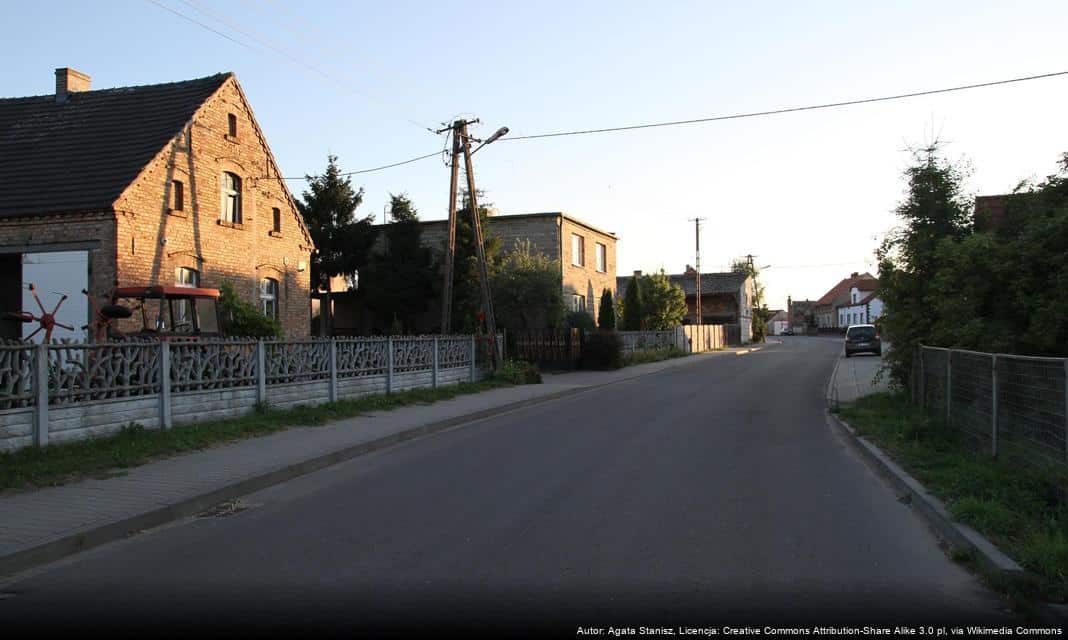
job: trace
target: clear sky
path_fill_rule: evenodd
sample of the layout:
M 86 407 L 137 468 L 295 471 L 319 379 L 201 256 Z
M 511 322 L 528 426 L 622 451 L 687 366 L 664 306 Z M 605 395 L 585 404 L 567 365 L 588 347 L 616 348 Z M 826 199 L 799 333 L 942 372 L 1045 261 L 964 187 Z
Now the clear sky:
M 483 136 L 506 124 L 517 135 L 704 117 L 893 94 L 1068 70 L 1068 2 L 1046 2 L 745 3 L 735 2 L 344 2 L 265 0 L 155 0 L 32 3 L 3 0 L 6 34 L 0 45 L 0 96 L 52 94 L 55 67 L 71 66 L 92 76 L 93 88 L 159 83 L 235 71 L 287 177 L 322 171 L 328 153 L 337 154 L 343 170 L 365 169 L 440 150 L 444 141 L 414 123 L 432 127 L 461 115 L 481 117 Z M 950 158 L 966 160 L 974 168 L 966 188 L 973 194 L 1007 193 L 1022 179 L 1052 174 L 1061 153 L 1068 150 L 1068 77 L 843 109 L 641 131 L 493 144 L 475 156 L 478 184 L 502 213 L 564 211 L 618 235 L 618 274 L 659 269 L 680 273 L 694 258 L 693 217 L 703 216 L 702 270 L 724 269 L 733 258 L 752 252 L 763 267 L 769 307 L 783 307 L 787 297 L 816 298 L 852 271 L 874 270 L 873 250 L 894 221 L 893 210 L 902 197 L 909 147 L 943 139 Z M 425 220 L 445 217 L 449 171 L 437 157 L 353 179 L 366 190 L 364 209 L 380 219 L 390 193 L 408 193 Z M 164 5 L 250 46 L 243 46 L 165 10 Z M 298 197 L 304 182 L 290 181 Z

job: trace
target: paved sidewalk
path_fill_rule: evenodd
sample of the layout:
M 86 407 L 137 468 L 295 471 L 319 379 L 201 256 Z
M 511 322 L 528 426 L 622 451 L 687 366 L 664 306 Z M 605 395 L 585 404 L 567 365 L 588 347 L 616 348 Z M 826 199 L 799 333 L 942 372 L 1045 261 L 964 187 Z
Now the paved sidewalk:
M 888 390 L 888 375 L 884 374 L 880 379 L 877 375 L 883 364 L 883 359 L 877 356 L 865 354 L 846 358 L 843 353 L 839 358 L 828 388 L 828 404 L 832 406 L 851 403 L 863 396 Z
M 741 348 L 646 364 L 608 372 L 578 372 L 544 375 L 544 384 L 516 386 L 460 396 L 450 400 L 373 413 L 314 427 L 294 427 L 271 435 L 239 441 L 142 465 L 105 479 L 89 479 L 58 487 L 0 495 L 0 575 L 7 575 L 199 512 L 208 507 L 372 451 L 467 422 L 606 385 L 749 350 Z

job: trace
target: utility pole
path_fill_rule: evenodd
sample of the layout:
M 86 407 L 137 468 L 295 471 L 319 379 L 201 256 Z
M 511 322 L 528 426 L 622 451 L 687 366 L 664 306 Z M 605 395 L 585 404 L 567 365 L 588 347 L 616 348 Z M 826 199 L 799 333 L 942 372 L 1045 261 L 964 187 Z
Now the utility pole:
M 442 334 L 449 334 L 451 330 L 451 317 L 453 274 L 456 244 L 456 203 L 458 183 L 458 173 L 459 169 L 458 158 L 460 151 L 460 137 L 458 133 L 462 122 L 458 120 L 450 127 L 441 131 L 452 130 L 452 142 L 450 186 L 445 261 L 443 277 L 442 310 L 441 330 Z
M 696 324 L 700 325 L 703 324 L 702 291 L 702 285 L 700 261 L 700 222 L 708 218 L 699 218 L 689 219 L 695 223 L 696 266 L 696 301 L 695 310 Z
M 495 320 L 488 277 L 488 269 L 485 257 L 484 241 L 479 212 L 472 160 L 471 141 L 483 142 L 468 135 L 468 124 L 479 123 L 478 119 L 472 120 L 456 120 L 451 126 L 439 131 L 440 133 L 451 129 L 453 140 L 451 163 L 448 233 L 446 244 L 446 262 L 443 275 L 444 279 L 442 307 L 442 333 L 449 333 L 451 327 L 452 285 L 455 255 L 456 229 L 456 200 L 460 153 L 462 152 L 464 161 L 470 209 L 479 270 L 482 309 L 492 345 L 491 351 L 494 369 L 496 368 L 498 357 Z M 483 144 L 488 144 L 506 133 L 508 128 L 502 128 Z

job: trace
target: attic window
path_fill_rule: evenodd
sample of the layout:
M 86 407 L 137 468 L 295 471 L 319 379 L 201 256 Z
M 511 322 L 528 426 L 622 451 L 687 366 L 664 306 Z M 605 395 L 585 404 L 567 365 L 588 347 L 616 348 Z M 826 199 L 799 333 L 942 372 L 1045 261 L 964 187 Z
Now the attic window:
M 228 117 L 228 135 L 232 138 L 237 138 L 237 118 L 235 114 L 229 112 Z
M 184 211 L 184 183 L 178 180 L 174 180 L 172 193 L 173 197 L 172 202 L 172 210 L 177 211 Z

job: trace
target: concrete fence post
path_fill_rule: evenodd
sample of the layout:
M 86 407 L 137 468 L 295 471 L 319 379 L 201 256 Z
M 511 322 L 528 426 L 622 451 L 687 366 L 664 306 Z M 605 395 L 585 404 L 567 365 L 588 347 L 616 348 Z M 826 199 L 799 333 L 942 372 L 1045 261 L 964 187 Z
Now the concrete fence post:
M 470 372 L 469 379 L 472 383 L 476 381 L 476 338 L 473 334 L 470 339 Z
M 952 350 L 947 350 L 945 393 L 946 397 L 946 422 L 947 426 L 951 426 L 951 413 L 952 391 Z
M 257 396 L 257 404 L 267 402 L 266 385 L 266 353 L 264 340 L 257 340 L 256 351 Z
M 335 338 L 331 338 L 329 344 L 329 402 L 338 402 L 338 383 L 337 360 L 337 344 Z
M 439 384 L 439 353 L 440 337 L 434 337 L 433 339 L 432 368 L 432 388 L 436 389 Z
M 34 446 L 41 447 L 48 445 L 49 439 L 49 377 L 48 348 L 46 344 L 42 343 L 34 346 L 35 360 L 34 368 L 35 374 L 34 382 L 35 400 L 34 429 Z
M 998 454 L 998 365 L 998 359 L 997 354 L 992 354 L 992 401 L 991 403 L 992 443 L 991 447 L 992 457 L 996 458 Z
M 160 413 L 160 428 L 165 431 L 172 428 L 173 424 L 171 394 L 171 352 L 168 341 L 160 339 L 158 360 L 160 385 L 159 405 Z
M 386 393 L 389 394 L 393 393 L 394 380 L 394 346 L 393 337 L 391 336 L 387 338 L 387 365 L 386 388 Z

